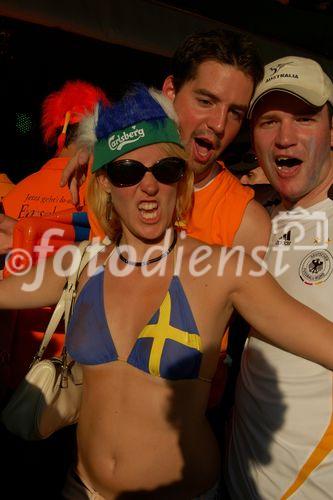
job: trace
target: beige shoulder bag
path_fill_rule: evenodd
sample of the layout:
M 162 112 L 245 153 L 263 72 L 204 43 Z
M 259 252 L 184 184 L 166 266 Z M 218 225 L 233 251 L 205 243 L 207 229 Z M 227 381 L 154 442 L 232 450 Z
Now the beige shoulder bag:
M 26 440 L 38 440 L 46 438 L 59 429 L 77 422 L 79 415 L 82 387 L 82 368 L 67 356 L 66 348 L 64 347 L 61 357 L 55 357 L 51 359 L 41 359 L 62 317 L 65 319 L 65 336 L 75 298 L 78 280 L 82 271 L 87 264 L 101 249 L 99 245 L 91 246 L 87 252 L 89 241 L 80 242 L 79 248 L 81 253 L 81 259 L 77 271 L 69 277 L 60 299 L 55 308 L 38 351 L 34 358 L 27 374 L 16 390 L 2 413 L 2 421 L 8 430 Z

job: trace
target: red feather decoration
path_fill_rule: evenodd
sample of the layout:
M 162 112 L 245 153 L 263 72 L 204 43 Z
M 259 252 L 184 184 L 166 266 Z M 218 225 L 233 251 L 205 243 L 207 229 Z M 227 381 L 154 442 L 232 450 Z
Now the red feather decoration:
M 109 103 L 105 94 L 100 88 L 96 87 L 89 83 L 81 81 L 69 81 L 59 90 L 49 95 L 44 101 L 42 107 L 42 129 L 44 142 L 48 145 L 52 145 L 56 143 L 59 132 L 59 128 L 64 127 L 59 137 L 58 152 L 61 150 L 65 141 L 67 125 L 77 123 L 87 114 L 92 113 L 96 104 L 101 101 L 105 104 Z

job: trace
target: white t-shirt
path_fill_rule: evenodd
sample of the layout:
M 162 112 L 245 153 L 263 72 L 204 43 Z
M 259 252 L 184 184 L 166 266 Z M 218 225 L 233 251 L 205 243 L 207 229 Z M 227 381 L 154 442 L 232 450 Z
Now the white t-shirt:
M 333 498 L 333 385 L 332 372 L 316 364 L 284 351 L 251 336 L 246 344 L 242 359 L 242 364 L 236 392 L 236 400 L 230 448 L 228 478 L 232 498 L 245 500 L 256 499 L 273 500 L 291 497 L 296 500 L 320 500 Z M 333 321 L 333 200 L 327 199 L 304 211 L 297 208 L 289 212 L 281 212 L 273 221 L 273 227 L 267 259 L 269 270 L 288 293 L 316 311 Z M 289 319 L 281 317 L 281 330 Z M 286 264 L 287 270 L 281 272 Z

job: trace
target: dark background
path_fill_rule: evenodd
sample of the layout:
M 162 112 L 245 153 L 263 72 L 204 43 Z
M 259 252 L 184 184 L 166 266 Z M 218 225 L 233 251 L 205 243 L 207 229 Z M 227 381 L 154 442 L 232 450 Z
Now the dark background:
M 0 18 L 0 37 L 1 110 L 3 130 L 1 136 L 0 171 L 5 171 L 12 181 L 16 182 L 37 169 L 52 155 L 53 151 L 47 149 L 42 143 L 39 125 L 40 121 L 41 103 L 49 93 L 60 88 L 66 80 L 85 80 L 100 86 L 112 98 L 116 99 L 124 88 L 132 80 L 138 80 L 158 87 L 168 70 L 169 59 L 158 55 L 150 54 L 119 46 L 108 44 L 62 31 L 6 18 Z
M 100 86 L 113 98 L 117 98 L 130 81 L 137 80 L 159 87 L 169 71 L 170 59 L 157 53 L 145 52 L 67 32 L 63 30 L 23 21 L 13 17 L 0 17 L 1 124 L 0 171 L 6 172 L 14 183 L 37 169 L 54 153 L 42 145 L 39 125 L 41 104 L 48 94 L 62 86 L 66 80 L 81 79 L 89 81 Z M 260 36 L 259 49 L 265 63 L 286 53 L 272 52 L 268 48 L 272 42 L 287 44 L 287 54 L 300 50 L 310 57 L 332 61 L 333 55 L 333 1 L 315 0 L 292 0 L 222 1 L 217 9 L 214 2 L 197 0 L 170 0 L 166 2 L 145 2 L 149 5 L 169 5 L 181 12 L 194 13 L 200 19 L 210 19 L 221 22 L 229 28 L 247 32 L 255 37 Z M 242 148 L 242 143 L 249 141 L 246 129 L 230 150 L 238 153 Z M 129 14 L 131 2 L 128 0 Z M 330 67 L 325 70 L 330 74 Z

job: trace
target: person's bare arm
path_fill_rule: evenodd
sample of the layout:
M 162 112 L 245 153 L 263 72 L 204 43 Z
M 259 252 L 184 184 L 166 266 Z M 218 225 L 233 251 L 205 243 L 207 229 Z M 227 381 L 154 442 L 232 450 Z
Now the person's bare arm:
M 13 241 L 13 234 L 14 230 L 17 220 L 4 214 L 0 214 L 0 255 L 5 255 L 8 251 L 12 249 Z
M 60 182 L 60 186 L 66 186 L 67 183 L 71 193 L 73 205 L 77 205 L 80 203 L 79 196 L 79 189 L 81 185 L 82 185 L 86 178 L 87 171 L 90 154 L 89 148 L 82 147 L 84 148 L 79 149 L 75 155 L 70 159 L 63 171 Z
M 234 306 L 242 315 L 260 334 L 260 338 L 269 342 L 278 347 L 322 365 L 329 369 L 333 370 L 333 323 L 288 295 L 268 273 L 261 277 L 250 276 L 249 271 L 256 268 L 254 262 L 246 255 L 242 275 L 233 279 L 235 289 L 231 293 L 231 299 Z
M 57 274 L 54 270 L 53 261 L 52 257 L 34 267 L 24 276 L 10 276 L 0 282 L 0 309 L 17 309 L 36 308 L 56 304 L 60 297 L 63 289 L 66 282 L 66 278 Z M 67 259 L 64 259 L 64 269 L 68 264 Z M 24 284 L 29 286 L 30 291 L 25 290 Z M 38 279 L 39 275 L 42 279 Z M 36 286 L 32 286 L 35 282 Z
M 253 249 L 259 246 L 267 246 L 269 240 L 271 229 L 271 221 L 268 213 L 256 200 L 251 200 L 248 204 L 246 209 L 240 226 L 234 238 L 233 246 L 243 246 L 245 250 L 250 256 Z M 258 255 L 263 256 L 265 252 L 258 252 Z

